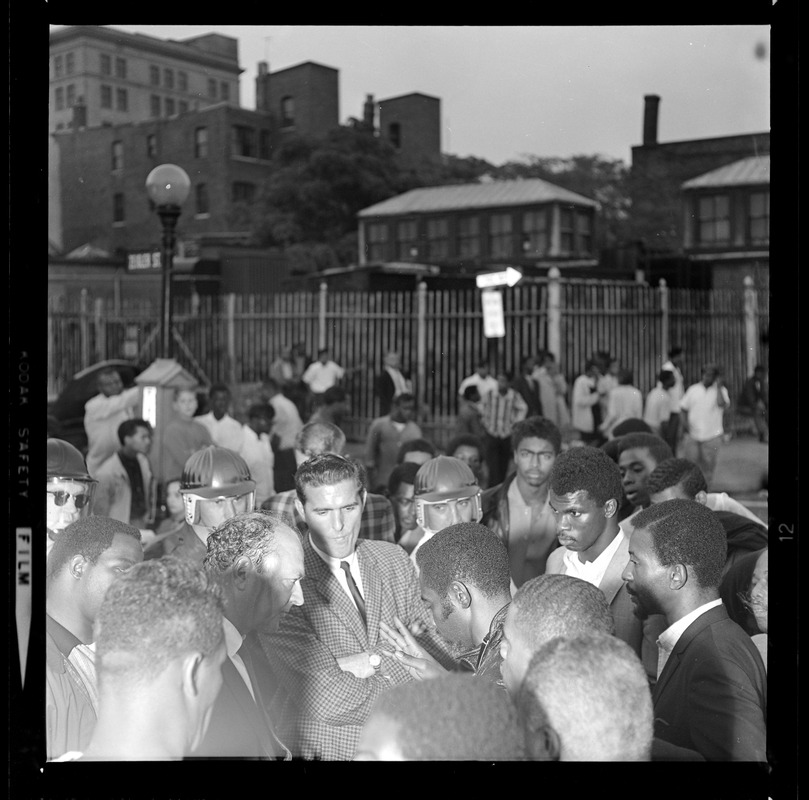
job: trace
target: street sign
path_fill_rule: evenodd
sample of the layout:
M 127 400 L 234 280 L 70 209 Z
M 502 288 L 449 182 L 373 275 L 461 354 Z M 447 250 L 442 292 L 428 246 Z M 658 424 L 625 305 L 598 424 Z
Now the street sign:
M 484 289 L 481 294 L 483 317 L 484 336 L 488 338 L 501 338 L 505 336 L 505 330 L 502 294 L 500 291 L 492 289 Z
M 161 253 L 159 252 L 149 252 L 129 253 L 127 261 L 127 272 L 148 271 L 159 271 L 161 268 Z
M 476 276 L 476 284 L 478 288 L 486 288 L 503 285 L 514 286 L 522 277 L 522 273 L 509 266 L 506 270 L 498 272 L 487 273 L 483 273 Z

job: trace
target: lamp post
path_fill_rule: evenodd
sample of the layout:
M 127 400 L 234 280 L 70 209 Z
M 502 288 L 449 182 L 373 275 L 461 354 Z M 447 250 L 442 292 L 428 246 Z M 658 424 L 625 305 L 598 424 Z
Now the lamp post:
M 181 212 L 181 207 L 187 198 L 190 190 L 190 180 L 188 174 L 181 168 L 173 164 L 163 164 L 153 169 L 146 178 L 147 193 L 155 205 L 162 224 L 162 251 L 161 255 L 162 273 L 160 354 L 162 358 L 171 358 L 171 318 L 172 314 L 171 291 L 171 283 L 176 224 Z

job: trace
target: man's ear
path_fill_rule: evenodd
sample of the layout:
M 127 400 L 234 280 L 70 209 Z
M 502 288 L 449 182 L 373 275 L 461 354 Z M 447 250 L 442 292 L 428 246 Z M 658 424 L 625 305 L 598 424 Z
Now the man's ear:
M 456 580 L 451 582 L 449 590 L 449 597 L 455 604 L 461 608 L 466 609 L 471 605 L 472 599 L 471 595 L 464 583 Z
M 297 496 L 294 499 L 294 504 L 296 509 L 301 517 L 305 519 L 304 509 L 303 505 Z
M 559 761 L 561 753 L 561 744 L 555 730 L 547 724 L 533 724 L 529 722 L 526 725 L 526 743 L 531 759 L 539 761 Z
M 202 653 L 197 651 L 184 656 L 182 662 L 182 670 L 181 674 L 183 690 L 185 695 L 190 698 L 196 698 L 200 692 L 200 673 L 204 657 Z
M 361 506 L 362 510 L 364 510 L 367 500 L 367 491 L 364 487 L 361 491 Z
M 253 565 L 251 559 L 245 555 L 241 555 L 232 566 L 231 571 L 232 578 L 235 586 L 238 590 L 244 590 L 247 584 L 249 572 L 253 570 Z
M 688 581 L 688 570 L 685 564 L 675 564 L 669 567 L 668 566 L 669 582 L 670 589 L 677 590 L 682 589 Z
M 604 511 L 605 517 L 609 519 L 614 516 L 617 512 L 618 508 L 618 501 L 615 499 L 609 499 L 604 506 Z
M 70 559 L 68 563 L 68 570 L 71 576 L 72 577 L 78 580 L 82 578 L 85 569 L 86 569 L 89 562 L 82 554 L 75 554 Z
M 707 491 L 701 490 L 696 493 L 695 499 L 697 502 L 707 507 L 708 496 Z

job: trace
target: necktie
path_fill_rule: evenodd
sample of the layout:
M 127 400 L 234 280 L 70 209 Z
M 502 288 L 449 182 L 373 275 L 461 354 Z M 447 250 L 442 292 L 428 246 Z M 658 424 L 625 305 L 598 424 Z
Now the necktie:
M 364 600 L 357 586 L 351 573 L 349 564 L 345 561 L 341 561 L 340 566 L 345 573 L 349 590 L 356 604 L 365 626 L 367 627 L 367 623 L 366 610 Z

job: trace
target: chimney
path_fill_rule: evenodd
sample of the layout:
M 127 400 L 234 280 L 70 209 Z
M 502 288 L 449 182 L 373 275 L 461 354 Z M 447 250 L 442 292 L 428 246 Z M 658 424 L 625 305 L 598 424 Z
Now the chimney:
M 642 144 L 645 146 L 658 144 L 658 113 L 660 100 L 660 96 L 656 95 L 644 95 L 644 102 L 645 100 L 643 127 L 643 139 Z
M 267 113 L 270 112 L 270 103 L 269 80 L 270 79 L 268 62 L 264 61 L 259 61 L 257 75 L 255 80 L 256 94 L 256 111 Z
M 372 132 L 375 128 L 375 108 L 374 99 L 372 94 L 367 94 L 363 109 L 363 123 L 366 128 Z

